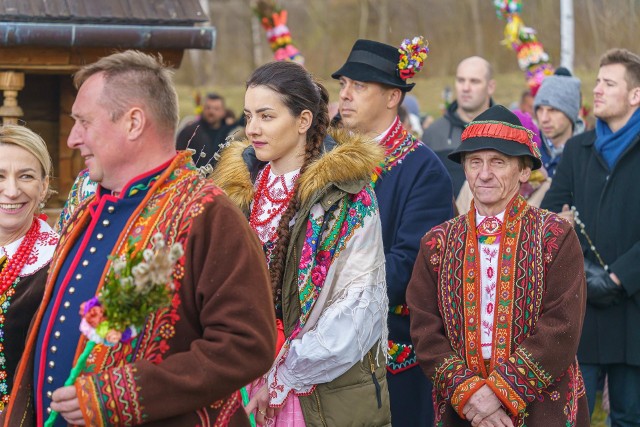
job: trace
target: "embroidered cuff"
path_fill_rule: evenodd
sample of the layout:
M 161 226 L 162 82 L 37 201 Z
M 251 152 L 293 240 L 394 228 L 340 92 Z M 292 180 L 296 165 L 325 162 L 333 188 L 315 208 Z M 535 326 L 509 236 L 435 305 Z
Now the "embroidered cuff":
M 461 383 L 470 378 L 477 376 L 474 372 L 468 369 L 464 361 L 457 356 L 453 355 L 446 358 L 440 365 L 436 366 L 435 373 L 431 379 L 434 385 L 434 389 L 447 401 L 451 400 L 455 390 Z
M 462 419 L 465 419 L 463 409 L 471 396 L 480 388 L 485 384 L 485 380 L 477 376 L 475 376 L 462 382 L 455 390 L 451 399 L 451 404 L 454 409 Z
M 145 423 L 145 418 L 138 393 L 139 388 L 134 377 L 136 370 L 131 364 L 125 366 L 93 375 L 80 377 L 76 380 L 75 385 L 81 411 L 86 425 L 116 425 L 131 426 Z
M 495 371 L 493 371 L 487 378 L 486 383 L 492 390 L 502 403 L 507 410 L 514 416 L 526 408 L 526 403 L 520 396 L 502 376 Z
M 283 366 L 283 361 L 279 361 L 271 370 L 268 374 L 267 379 L 269 398 L 269 407 L 282 407 L 291 393 L 298 395 L 310 395 L 315 389 L 315 385 L 306 386 L 301 384 L 291 384 L 286 375 L 286 370 Z
M 520 347 L 509 358 L 506 363 L 496 366 L 494 371 L 490 373 L 487 379 L 487 383 L 492 389 L 497 396 L 513 415 L 523 411 L 528 403 L 533 401 L 539 396 L 540 392 L 548 387 L 553 383 L 553 377 L 548 373 L 535 361 L 530 353 L 525 348 Z

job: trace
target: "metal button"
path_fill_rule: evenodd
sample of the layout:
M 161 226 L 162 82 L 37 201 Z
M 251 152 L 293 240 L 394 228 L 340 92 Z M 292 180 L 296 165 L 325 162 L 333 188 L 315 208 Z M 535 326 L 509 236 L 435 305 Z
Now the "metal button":
M 68 308 L 70 307 L 70 303 L 71 302 L 67 301 L 63 304 L 64 308 Z
M 91 247 L 89 250 L 89 252 L 93 254 L 94 253 L 96 252 L 96 248 L 95 247 Z
M 49 406 L 47 409 L 47 413 L 50 414 L 52 410 L 51 409 Z
M 107 209 L 108 213 L 113 213 L 115 211 L 115 207 L 113 206 L 109 206 Z
M 70 287 L 68 291 L 70 293 L 68 294 L 73 294 L 75 293 L 75 289 L 74 287 Z
M 66 316 L 62 315 L 61 315 L 59 319 L 60 322 L 63 323 L 65 322 L 66 318 Z
M 75 279 L 77 280 L 81 280 L 82 278 L 82 274 L 78 273 L 77 275 L 76 273 Z
M 84 267 L 88 266 L 89 262 L 88 260 L 83 260 L 82 264 Z
M 59 331 L 55 331 L 54 334 L 54 336 L 57 340 L 60 337 L 61 333 Z
M 47 391 L 46 394 L 47 397 L 51 399 L 52 397 L 52 391 Z
M 52 376 L 48 376 L 47 378 L 47 382 L 51 384 L 53 382 L 53 378 Z
M 55 362 L 53 361 L 49 361 L 48 365 L 50 369 L 51 368 L 54 368 L 55 366 Z
M 106 220 L 103 220 L 102 224 L 105 228 L 106 227 L 110 225 L 110 221 L 108 219 L 104 219 Z
M 97 240 L 102 240 L 104 236 L 102 233 L 98 233 L 96 236 Z
M 51 353 L 55 353 L 54 354 L 57 352 L 57 348 L 56 346 L 52 346 L 50 349 Z

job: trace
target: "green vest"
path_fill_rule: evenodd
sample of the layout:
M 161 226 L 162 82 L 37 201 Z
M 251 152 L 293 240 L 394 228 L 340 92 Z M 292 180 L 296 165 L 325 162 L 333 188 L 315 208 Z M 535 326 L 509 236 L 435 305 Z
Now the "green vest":
M 333 427 L 364 426 L 368 427 L 391 426 L 391 418 L 389 398 L 386 376 L 386 362 L 382 353 L 376 355 L 378 342 L 362 359 L 343 374 L 329 383 L 319 384 L 309 396 L 298 396 L 307 426 Z M 297 278 L 302 248 L 305 240 L 307 220 L 297 220 L 293 227 L 289 246 L 287 250 L 287 258 L 283 279 L 282 295 L 283 321 L 286 336 L 290 335 L 298 320 L 301 312 L 298 295 Z M 312 206 L 320 202 L 325 210 L 349 194 L 357 194 L 366 183 L 361 181 L 338 186 L 331 184 L 315 193 L 310 199 L 304 202 L 298 213 L 298 219 L 307 219 Z

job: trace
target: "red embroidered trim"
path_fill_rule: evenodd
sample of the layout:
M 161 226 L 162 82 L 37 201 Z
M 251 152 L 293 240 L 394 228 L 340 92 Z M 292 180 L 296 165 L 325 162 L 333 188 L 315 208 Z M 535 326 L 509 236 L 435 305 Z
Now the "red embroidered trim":
M 507 205 L 505 216 L 500 238 L 501 243 L 498 261 L 498 276 L 496 294 L 496 310 L 493 328 L 493 341 L 490 368 L 492 371 L 495 365 L 505 363 L 512 351 L 512 332 L 515 265 L 515 257 L 521 225 L 521 219 L 528 206 L 523 198 L 516 195 L 514 199 Z M 463 269 L 464 318 L 466 357 L 468 367 L 483 378 L 487 378 L 488 374 L 481 352 L 481 330 L 480 326 L 481 314 L 480 298 L 481 286 L 480 261 L 476 234 L 475 213 L 475 207 L 472 201 L 472 206 L 467 217 L 469 227 L 466 239 L 466 246 Z
M 461 140 L 463 141 L 469 138 L 480 137 L 486 137 L 503 139 L 520 143 L 527 146 L 532 155 L 539 159 L 540 155 L 539 151 L 533 140 L 533 133 L 526 128 L 497 121 L 476 121 L 468 125 L 464 130 L 461 136 Z

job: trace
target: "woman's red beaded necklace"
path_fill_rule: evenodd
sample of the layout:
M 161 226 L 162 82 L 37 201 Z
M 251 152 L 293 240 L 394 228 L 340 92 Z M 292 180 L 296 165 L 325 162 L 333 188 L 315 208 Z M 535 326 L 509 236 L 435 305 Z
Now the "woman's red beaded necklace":
M 273 197 L 269 192 L 268 183 L 271 167 L 269 163 L 264 169 L 253 198 L 253 204 L 249 220 L 251 227 L 255 230 L 260 227 L 270 223 L 275 217 L 282 214 L 287 208 L 292 197 L 293 197 L 295 186 L 290 189 L 285 188 L 285 196 L 280 199 Z M 265 219 L 261 220 L 258 219 L 261 204 L 260 202 L 263 197 L 267 199 L 272 203 L 279 206 L 273 208 Z
M 34 218 L 31 227 L 27 232 L 14 255 L 10 257 L 0 273 L 0 295 L 4 294 L 12 285 L 16 279 L 31 255 L 34 246 L 38 238 L 40 227 L 38 219 Z

